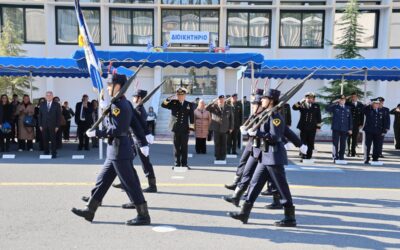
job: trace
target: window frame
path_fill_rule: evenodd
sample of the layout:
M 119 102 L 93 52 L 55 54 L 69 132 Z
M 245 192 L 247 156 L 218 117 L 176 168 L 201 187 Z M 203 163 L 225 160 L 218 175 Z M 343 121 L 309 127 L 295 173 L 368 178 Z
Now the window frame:
M 33 41 L 29 41 L 27 40 L 26 23 L 26 9 L 41 9 L 44 11 L 44 5 L 16 5 L 4 4 L 0 4 L 0 16 L 1 14 L 0 23 L 0 32 L 2 32 L 2 29 L 4 24 L 3 13 L 3 9 L 4 7 L 9 8 L 22 8 L 23 10 L 23 39 L 22 39 L 24 44 L 44 44 L 46 43 L 46 39 L 42 42 Z M 45 13 L 44 13 L 44 17 L 45 17 Z
M 247 10 L 233 9 L 229 9 L 227 10 L 226 21 L 226 39 L 227 43 L 229 39 L 229 35 L 228 32 L 229 32 L 228 28 L 229 24 L 229 13 L 247 13 L 247 32 L 248 30 L 247 37 L 247 46 L 230 45 L 231 48 L 271 48 L 271 37 L 272 17 L 272 11 L 271 9 L 253 10 Z M 269 23 L 268 46 L 249 46 L 249 42 L 250 38 L 249 34 L 250 30 L 250 14 L 253 13 L 268 13 L 269 15 Z
M 391 37 L 389 37 L 389 48 L 392 49 L 400 49 L 400 45 L 396 46 L 391 46 L 390 42 Z M 394 9 L 393 7 L 392 11 L 392 15 L 394 13 L 399 13 L 400 15 L 400 9 Z M 392 32 L 391 29 L 390 32 Z M 391 17 L 392 19 L 392 16 Z
M 76 43 L 60 42 L 58 40 L 59 36 L 58 38 L 58 10 L 61 9 L 68 9 L 73 10 L 75 11 L 74 7 L 70 6 L 55 6 L 55 29 L 56 41 L 56 45 L 77 45 L 79 44 L 78 40 Z M 97 10 L 99 13 L 99 43 L 93 43 L 96 45 L 100 46 L 101 44 L 101 40 L 102 36 L 101 31 L 101 11 L 100 7 L 83 7 L 81 8 L 84 12 L 84 10 Z M 77 26 L 77 40 L 79 36 L 79 23 Z
M 324 49 L 325 39 L 325 22 L 326 10 L 280 10 L 279 17 L 279 30 L 278 34 L 279 38 L 279 49 Z M 301 46 L 302 42 L 303 28 L 303 15 L 305 14 L 309 14 L 311 13 L 315 13 L 322 14 L 323 21 L 322 22 L 322 31 L 321 46 L 317 47 L 307 46 Z M 281 43 L 281 33 L 282 25 L 281 21 L 282 13 L 300 13 L 301 15 L 300 37 L 300 46 L 282 46 Z
M 130 46 L 141 47 L 145 47 L 148 45 L 146 44 L 137 44 L 133 43 L 134 39 L 133 38 L 133 22 L 132 13 L 135 11 L 151 11 L 152 13 L 152 41 L 154 41 L 154 35 L 155 31 L 154 22 L 154 9 L 144 8 L 120 8 L 110 7 L 109 10 L 109 46 Z M 131 33 L 132 38 L 131 36 L 132 43 L 120 44 L 116 43 L 112 43 L 112 14 L 111 14 L 113 10 L 128 11 L 129 11 L 130 15 Z
M 217 35 L 219 45 L 221 40 L 220 39 L 220 13 L 221 15 L 220 9 L 200 9 L 202 8 L 196 9 L 192 9 L 184 8 L 180 9 L 170 8 L 162 8 L 161 11 L 161 30 L 160 28 L 161 36 L 161 45 L 164 44 L 163 33 L 162 27 L 164 18 L 163 19 L 162 11 L 166 10 L 167 11 L 179 11 L 180 25 L 180 29 L 178 30 L 182 31 L 182 11 L 199 11 L 199 30 L 196 31 L 202 31 L 200 30 L 201 26 L 201 18 L 202 20 L 201 13 L 203 11 L 216 11 L 218 14 L 218 37 Z M 181 47 L 184 45 L 183 47 L 187 47 L 188 48 L 192 47 L 197 48 L 205 47 L 204 44 L 177 44 Z M 208 44 L 207 47 L 209 46 Z
M 362 13 L 375 13 L 376 15 L 375 23 L 374 36 L 375 37 L 373 46 L 372 47 L 366 46 L 358 46 L 359 48 L 368 49 L 376 49 L 378 48 L 379 34 L 380 15 L 380 10 L 370 9 L 371 10 L 366 10 L 362 9 L 364 10 L 358 10 Z M 344 11 L 344 9 L 336 9 L 335 13 L 334 13 L 336 16 L 336 13 L 343 13 Z M 334 22 L 333 25 L 333 32 L 335 29 L 335 24 Z M 335 39 L 335 35 L 334 33 L 333 40 L 334 41 Z M 389 44 L 390 42 L 390 38 L 388 38 L 389 40 Z M 335 23 L 335 18 L 334 17 L 334 21 Z M 336 47 L 335 45 L 334 47 Z

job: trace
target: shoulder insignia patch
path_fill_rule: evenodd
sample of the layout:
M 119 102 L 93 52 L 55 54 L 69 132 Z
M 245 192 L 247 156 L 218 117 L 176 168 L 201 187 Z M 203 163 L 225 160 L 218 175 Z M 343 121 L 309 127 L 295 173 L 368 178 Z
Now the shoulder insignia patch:
M 281 124 L 281 120 L 278 118 L 275 119 L 274 118 L 272 122 L 274 126 L 279 126 Z
M 117 117 L 120 113 L 120 109 L 119 108 L 115 108 L 113 109 L 112 110 L 112 114 Z

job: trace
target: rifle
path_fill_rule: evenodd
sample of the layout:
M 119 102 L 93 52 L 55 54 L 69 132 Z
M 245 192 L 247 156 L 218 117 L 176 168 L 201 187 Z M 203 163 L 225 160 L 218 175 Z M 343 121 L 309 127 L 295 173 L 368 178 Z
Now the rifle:
M 167 80 L 162 81 L 158 86 L 157 86 L 148 94 L 142 99 L 138 105 L 142 105 L 146 103 L 158 90 Z

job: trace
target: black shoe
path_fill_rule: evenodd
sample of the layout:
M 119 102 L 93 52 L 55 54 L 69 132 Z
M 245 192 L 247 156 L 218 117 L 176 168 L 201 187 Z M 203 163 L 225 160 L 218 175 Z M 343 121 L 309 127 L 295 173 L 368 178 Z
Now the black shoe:
M 178 168 L 181 166 L 178 164 L 174 164 L 176 165 L 172 166 L 172 170 L 174 170 L 175 167 Z
M 239 213 L 235 212 L 229 212 L 228 215 L 229 216 L 234 219 L 239 220 L 243 222 L 243 224 L 247 224 L 250 213 L 253 206 L 253 204 L 245 202 L 243 203 L 242 209 Z
M 149 215 L 148 210 L 147 204 L 146 202 L 142 204 L 136 206 L 137 213 L 138 213 L 137 217 L 133 219 L 126 222 L 126 225 L 133 226 L 145 225 L 149 225 L 151 223 L 151 219 Z
M 116 188 L 122 189 L 122 183 L 117 183 L 119 184 L 112 184 L 113 187 Z
M 365 164 L 369 164 L 370 163 L 369 160 L 365 160 L 364 163 Z
M 261 195 L 264 196 L 270 196 L 274 194 L 268 189 L 264 190 L 266 191 L 261 192 Z
M 297 225 L 295 217 L 295 207 L 293 206 L 289 207 L 285 207 L 284 210 L 284 214 L 285 218 L 280 221 L 275 222 L 274 225 L 278 227 L 296 227 Z
M 53 159 L 57 158 L 57 154 L 53 153 L 52 155 L 52 159 Z
M 148 181 L 149 187 L 142 190 L 145 193 L 155 193 L 157 192 L 156 179 L 154 178 L 149 178 Z
M 239 176 L 235 176 L 234 180 L 232 184 L 225 184 L 225 188 L 229 190 L 235 190 L 239 181 L 240 181 L 241 177 Z
M 241 197 L 244 193 L 247 190 L 239 188 L 238 186 L 235 190 L 234 194 L 231 196 L 223 196 L 222 198 L 226 201 L 233 204 L 234 205 L 238 207 L 240 202 Z
M 270 204 L 265 206 L 266 209 L 282 209 L 283 207 L 283 206 L 280 202 L 280 195 L 278 194 L 274 194 L 273 197 L 273 202 Z
M 91 199 L 90 198 L 89 196 L 83 196 L 81 197 L 82 201 L 87 202 Z
M 78 216 L 82 217 L 86 220 L 92 222 L 94 218 L 95 213 L 100 204 L 101 203 L 95 200 L 91 199 L 90 199 L 85 209 L 82 209 L 72 208 L 71 211 Z
M 187 165 L 183 165 L 183 167 L 187 168 L 187 170 L 191 170 L 191 168 Z
M 135 209 L 136 207 L 134 203 L 132 202 L 128 203 L 126 203 L 121 206 L 123 209 Z

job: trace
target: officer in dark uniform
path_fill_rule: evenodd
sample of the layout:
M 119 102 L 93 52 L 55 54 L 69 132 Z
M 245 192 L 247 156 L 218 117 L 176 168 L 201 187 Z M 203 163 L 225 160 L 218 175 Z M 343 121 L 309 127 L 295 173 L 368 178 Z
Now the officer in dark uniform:
M 356 151 L 357 143 L 359 132 L 362 127 L 364 124 L 364 106 L 358 99 L 357 93 L 353 92 L 355 93 L 352 93 L 349 101 L 345 104 L 350 108 L 352 116 L 353 124 L 352 134 L 348 137 L 347 143 L 348 151 L 348 156 L 355 157 L 356 155 Z
M 185 167 L 190 169 L 187 162 L 188 152 L 188 142 L 190 130 L 194 129 L 194 113 L 193 104 L 185 100 L 187 90 L 181 87 L 177 91 L 177 99 L 172 99 L 168 98 L 162 103 L 161 107 L 171 110 L 172 119 L 171 120 L 171 125 L 173 134 L 174 141 L 174 145 L 175 167 Z
M 234 118 L 234 123 L 232 132 L 228 133 L 227 142 L 227 154 L 232 154 L 237 155 L 237 154 L 236 150 L 238 146 L 238 142 L 240 139 L 240 127 L 242 124 L 242 120 L 243 114 L 242 109 L 242 105 L 237 99 L 237 93 L 233 94 L 231 98 L 230 105 L 231 105 Z
M 395 149 L 400 149 L 400 104 L 398 104 L 396 108 L 392 109 L 390 112 L 390 114 L 394 115 L 394 122 L 393 126 L 395 138 Z
M 250 108 L 251 110 L 250 105 L 251 107 L 250 101 L 248 101 L 246 96 L 243 96 L 242 104 L 243 106 L 243 119 L 244 121 L 248 119 L 250 116 Z
M 305 95 L 305 97 L 303 100 L 293 105 L 292 109 L 300 111 L 300 119 L 297 127 L 300 131 L 300 137 L 303 143 L 308 146 L 308 153 L 301 158 L 305 159 L 311 159 L 313 154 L 315 138 L 317 130 L 321 129 L 321 121 L 322 123 L 320 106 L 315 103 L 315 94 L 310 92 Z
M 383 111 L 385 122 L 385 126 L 386 124 L 385 131 L 386 129 L 385 135 L 382 136 L 381 141 L 382 141 L 381 144 L 382 148 L 381 146 L 380 157 L 383 158 L 384 158 L 383 153 L 382 155 L 383 149 L 384 138 L 386 134 L 390 129 L 390 112 L 389 108 L 385 107 L 384 105 L 385 99 L 382 97 L 378 97 L 378 99 L 380 102 L 379 108 Z
M 291 113 L 291 108 L 289 104 L 287 103 L 285 103 L 283 107 L 280 111 L 282 116 L 284 120 L 286 125 L 289 127 L 291 127 L 292 122 Z
M 332 155 L 334 162 L 337 160 L 344 160 L 345 149 L 346 145 L 347 136 L 352 134 L 353 127 L 352 129 L 353 124 L 351 112 L 349 107 L 345 105 L 346 99 L 345 95 L 340 95 L 337 100 L 333 101 L 333 103 L 327 106 L 326 109 L 327 112 L 332 113 L 332 125 L 331 123 L 333 146 Z
M 377 162 L 381 153 L 382 143 L 382 137 L 386 134 L 387 130 L 386 131 L 387 126 L 386 124 L 387 120 L 384 113 L 382 109 L 379 108 L 380 102 L 378 98 L 374 98 L 376 99 L 371 99 L 372 104 L 365 106 L 364 110 L 365 118 L 365 122 L 363 130 L 365 131 L 365 143 L 366 149 L 364 153 L 364 163 L 369 165 L 370 157 L 370 153 L 371 145 L 373 144 L 372 160 Z
M 232 111 L 232 106 L 225 104 L 225 95 L 220 95 L 216 101 L 206 106 L 206 110 L 211 113 L 211 121 L 210 128 L 213 132 L 214 138 L 215 152 L 215 156 L 216 160 L 225 160 L 227 151 L 226 147 L 227 145 L 227 134 L 232 133 L 234 126 L 234 117 Z
M 133 159 L 134 155 L 133 148 L 133 142 L 129 130 L 131 126 L 141 145 L 141 150 L 145 155 L 148 150 L 147 142 L 142 130 L 140 130 L 140 126 L 136 126 L 139 122 L 134 118 L 132 109 L 127 99 L 123 95 L 111 105 L 111 109 L 109 115 L 106 119 L 106 124 L 104 130 L 88 130 L 86 133 L 88 137 L 108 138 L 107 155 L 103 168 L 97 177 L 96 186 L 92 191 L 90 199 L 85 209 L 79 209 L 73 208 L 72 212 L 77 215 L 84 218 L 89 221 L 93 220 L 96 211 L 117 175 L 122 183 L 124 189 L 129 198 L 135 205 L 137 210 L 138 216 L 135 218 L 126 222 L 127 225 L 149 225 L 151 220 L 148 212 L 147 203 L 143 195 L 138 176 L 133 166 Z M 110 96 L 115 96 L 127 80 L 125 75 L 113 74 L 112 81 L 108 83 L 108 89 Z
M 247 222 L 253 205 L 263 188 L 269 177 L 270 176 L 275 184 L 283 200 L 284 212 L 285 216 L 283 220 L 275 222 L 275 226 L 286 227 L 292 227 L 296 226 L 295 212 L 289 187 L 285 173 L 284 165 L 288 165 L 287 154 L 282 140 L 286 126 L 280 113 L 276 112 L 271 115 L 257 131 L 250 131 L 249 134 L 263 139 L 262 154 L 262 164 L 258 164 L 251 182 L 249 192 L 240 212 L 231 212 L 227 214 L 233 218 L 242 221 L 245 225 Z M 280 91 L 271 88 L 268 95 L 270 100 L 269 109 L 278 104 Z

